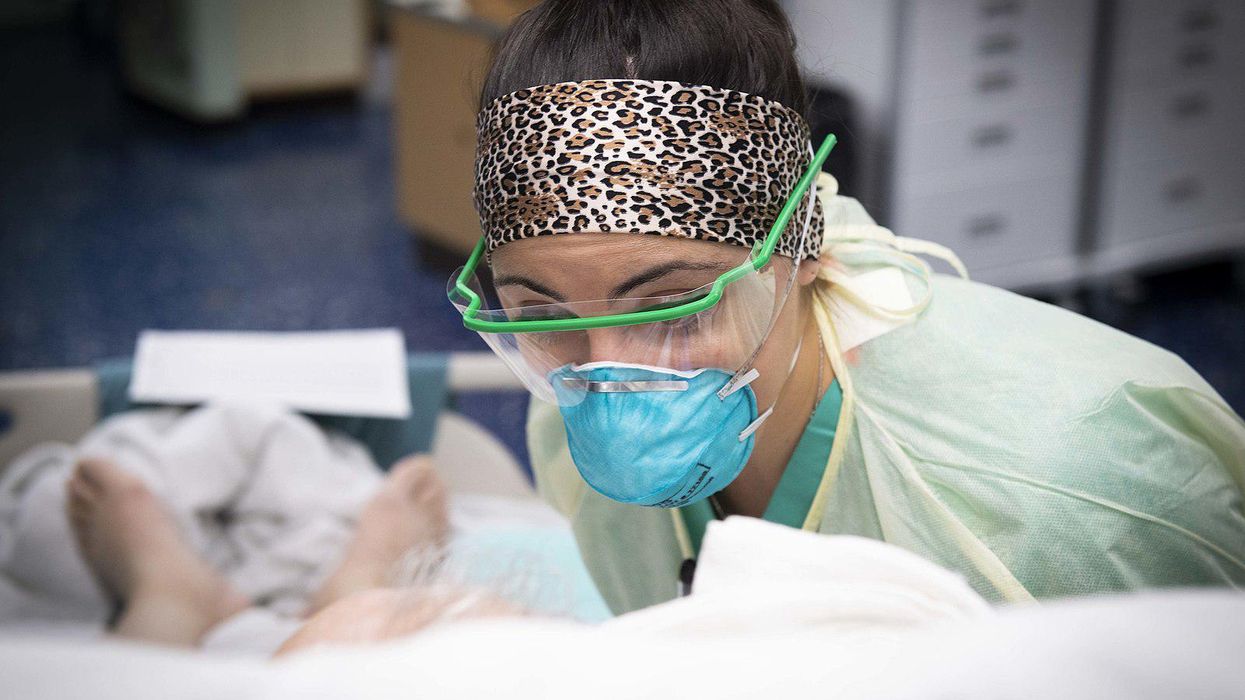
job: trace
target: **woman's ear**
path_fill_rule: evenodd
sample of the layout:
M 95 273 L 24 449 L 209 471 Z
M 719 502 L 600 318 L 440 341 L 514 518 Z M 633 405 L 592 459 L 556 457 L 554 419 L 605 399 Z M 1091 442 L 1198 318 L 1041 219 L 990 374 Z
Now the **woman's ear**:
M 797 276 L 797 283 L 801 286 L 806 286 L 812 283 L 816 279 L 821 267 L 821 261 L 818 259 L 805 259 L 799 265 Z

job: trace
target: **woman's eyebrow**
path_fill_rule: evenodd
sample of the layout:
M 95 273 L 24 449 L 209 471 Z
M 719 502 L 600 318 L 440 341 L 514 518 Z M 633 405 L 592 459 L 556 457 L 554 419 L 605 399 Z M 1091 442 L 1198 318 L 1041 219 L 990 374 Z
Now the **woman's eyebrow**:
M 493 284 L 497 287 L 513 285 L 517 285 L 526 287 L 535 292 L 541 294 L 561 303 L 566 303 L 565 298 L 553 290 L 530 278 L 518 275 L 505 275 L 495 279 Z
M 718 262 L 703 262 L 675 261 L 653 267 L 636 275 L 615 287 L 610 294 L 610 298 L 620 298 L 639 286 L 659 279 L 673 272 L 686 270 L 697 271 L 702 271 L 706 270 L 724 272 L 731 268 L 729 264 Z
M 632 277 L 615 287 L 610 293 L 609 298 L 620 298 L 640 285 L 655 281 L 673 272 L 680 271 L 711 271 L 724 272 L 732 266 L 721 262 L 703 262 L 675 261 L 655 266 Z M 493 280 L 496 287 L 515 285 L 522 286 L 561 303 L 566 303 L 566 299 L 560 294 L 537 281 L 523 275 L 503 275 Z

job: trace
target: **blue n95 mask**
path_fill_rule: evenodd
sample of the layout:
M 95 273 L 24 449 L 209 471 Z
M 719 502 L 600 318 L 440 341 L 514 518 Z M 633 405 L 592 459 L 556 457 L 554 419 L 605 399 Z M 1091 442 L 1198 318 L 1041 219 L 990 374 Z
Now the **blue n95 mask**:
M 550 380 L 556 392 L 562 393 L 560 405 L 572 458 L 583 479 L 600 494 L 623 503 L 670 508 L 688 505 L 713 495 L 731 483 L 743 469 L 753 451 L 754 433 L 771 411 L 758 417 L 757 401 L 749 383 L 758 376 L 755 369 L 737 377 L 721 369 L 702 369 L 689 372 L 615 362 L 597 362 L 584 365 L 568 365 L 551 372 Z

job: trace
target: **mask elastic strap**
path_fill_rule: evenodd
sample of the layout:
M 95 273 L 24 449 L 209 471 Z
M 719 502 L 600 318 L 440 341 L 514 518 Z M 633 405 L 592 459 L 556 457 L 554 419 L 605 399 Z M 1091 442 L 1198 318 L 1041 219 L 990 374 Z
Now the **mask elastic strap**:
M 795 368 L 801 351 L 804 338 L 802 334 L 797 344 L 797 347 L 793 353 L 792 359 L 789 366 L 787 378 L 789 379 Z
M 756 368 L 752 368 L 741 374 L 737 374 L 728 381 L 717 393 L 718 398 L 723 400 L 733 394 L 747 386 L 759 377 L 759 372 Z
M 758 430 L 765 421 L 773 412 L 774 408 L 772 406 L 751 423 L 739 434 L 738 439 L 741 443 L 746 440 L 757 430 Z
M 777 403 L 777 398 L 761 415 L 742 430 L 737 438 L 740 442 L 744 441 L 759 429 L 764 422 L 771 416 Z M 803 342 L 802 336 L 793 354 L 787 376 L 789 380 L 798 362 Z M 732 389 L 732 393 L 759 377 L 759 372 L 754 368 L 743 376 L 748 378 L 746 382 Z

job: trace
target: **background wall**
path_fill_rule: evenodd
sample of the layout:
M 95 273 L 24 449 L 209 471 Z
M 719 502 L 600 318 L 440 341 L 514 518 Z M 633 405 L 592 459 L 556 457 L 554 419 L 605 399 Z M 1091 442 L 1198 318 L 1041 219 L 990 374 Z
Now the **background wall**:
M 843 88 L 854 101 L 858 120 L 854 132 L 841 137 L 859 142 L 861 156 L 858 193 L 846 193 L 859 198 L 870 210 L 880 210 L 885 183 L 885 166 L 893 139 L 892 108 L 896 83 L 897 59 L 893 38 L 899 27 L 900 5 L 892 0 L 785 0 L 783 4 L 798 35 L 800 59 L 808 81 Z

